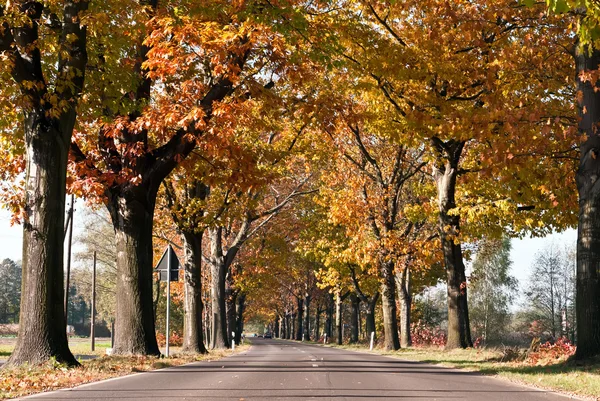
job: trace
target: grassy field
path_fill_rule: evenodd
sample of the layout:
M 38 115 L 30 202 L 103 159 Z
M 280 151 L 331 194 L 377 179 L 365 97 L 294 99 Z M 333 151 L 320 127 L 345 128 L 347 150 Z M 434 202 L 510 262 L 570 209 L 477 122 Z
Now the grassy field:
M 69 339 L 69 346 L 72 352 L 76 357 L 80 356 L 84 358 L 92 356 L 98 356 L 105 355 L 107 348 L 110 348 L 110 339 L 106 338 L 97 338 L 95 344 L 95 351 L 91 351 L 91 342 L 89 338 L 83 338 L 73 337 Z M 0 359 L 4 360 L 8 359 L 14 348 L 16 343 L 16 338 L 8 338 L 0 338 Z
M 402 359 L 410 360 L 473 371 L 522 384 L 558 391 L 600 401 L 600 360 L 590 361 L 583 363 L 563 359 L 541 360 L 534 364 L 525 360 L 521 361 L 501 362 L 506 353 L 501 349 L 481 349 L 451 350 L 447 351 L 437 348 L 408 348 L 393 352 L 376 349 L 372 352 Z M 327 344 L 333 346 L 356 351 L 369 352 L 367 345 L 346 345 L 340 346 Z

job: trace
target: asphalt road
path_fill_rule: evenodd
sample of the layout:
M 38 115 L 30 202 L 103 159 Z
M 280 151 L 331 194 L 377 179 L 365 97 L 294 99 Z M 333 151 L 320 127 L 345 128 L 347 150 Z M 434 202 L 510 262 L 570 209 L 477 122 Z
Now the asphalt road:
M 369 354 L 279 340 L 255 339 L 250 350 L 222 360 L 197 363 L 124 377 L 30 397 L 26 399 L 61 400 L 146 400 L 150 401 L 173 400 L 233 400 L 237 401 L 266 400 L 444 400 L 512 400 L 527 401 L 550 400 L 566 400 L 564 396 L 517 385 L 472 373 Z

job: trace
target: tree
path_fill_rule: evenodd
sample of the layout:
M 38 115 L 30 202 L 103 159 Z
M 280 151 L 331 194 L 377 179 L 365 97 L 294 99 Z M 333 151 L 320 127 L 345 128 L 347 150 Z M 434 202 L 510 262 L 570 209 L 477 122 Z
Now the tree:
M 34 1 L 15 1 L 0 6 L 0 56 L 3 60 L 0 75 L 3 81 L 1 103 L 10 105 L 21 113 L 12 112 L 2 117 L 0 130 L 14 134 L 15 142 L 23 144 L 23 153 L 26 165 L 24 199 L 21 204 L 24 231 L 23 262 L 23 286 L 18 341 L 7 365 L 44 362 L 52 357 L 69 365 L 79 364 L 69 350 L 65 329 L 63 269 L 63 233 L 68 149 L 76 121 L 79 99 L 83 90 L 88 56 L 88 29 L 82 17 L 89 7 L 89 0 L 77 1 L 66 1 L 56 4 Z
M 97 264 L 96 269 L 96 303 L 97 319 L 106 322 L 108 327 L 115 317 L 117 272 L 116 265 L 116 247 L 114 241 L 114 230 L 110 221 L 110 217 L 106 211 L 101 209 L 87 208 L 81 214 L 83 223 L 82 228 L 75 237 L 75 247 L 76 251 L 74 256 L 75 266 L 73 273 L 72 282 L 77 288 L 79 293 L 87 303 L 91 305 L 93 256 L 96 251 Z
M 486 345 L 501 340 L 506 332 L 510 317 L 510 307 L 518 288 L 518 281 L 510 275 L 511 262 L 510 257 L 511 244 L 509 238 L 505 237 L 500 240 L 484 239 L 478 243 L 478 249 L 473 264 L 469 283 L 471 296 L 469 301 L 473 328 L 477 337 L 481 336 Z
M 226 279 L 235 260 L 243 245 L 252 237 L 259 232 L 295 198 L 310 192 L 303 189 L 309 177 L 295 177 L 292 173 L 287 177 L 283 176 L 268 186 L 264 182 L 232 195 L 228 182 L 220 186 L 213 186 L 208 200 L 218 207 L 210 215 L 220 216 L 213 220 L 209 220 L 207 229 L 210 248 L 209 256 L 205 258 L 211 269 L 212 330 L 210 348 L 227 348 L 229 343 L 226 322 L 225 291 Z M 264 170 L 275 165 L 267 160 L 259 160 L 259 165 L 265 163 Z
M 422 151 L 387 140 L 385 133 L 374 129 L 379 128 L 377 119 L 369 119 L 370 110 L 364 111 L 364 115 L 354 110 L 362 110 L 363 104 L 351 104 L 346 107 L 354 112 L 341 117 L 336 133 L 325 128 L 334 146 L 338 149 L 337 158 L 325 178 L 325 186 L 330 188 L 322 191 L 324 203 L 329 204 L 329 219 L 345 228 L 350 247 L 346 252 L 356 252 L 362 255 L 377 272 L 380 279 L 386 349 L 396 349 L 400 347 L 396 314 L 396 297 L 395 271 L 397 258 L 416 252 L 425 235 L 424 222 L 411 220 L 405 210 L 409 210 L 413 203 L 419 203 L 420 197 L 412 187 L 422 176 L 425 163 L 422 159 Z
M 115 354 L 158 354 L 151 305 L 152 228 L 158 191 L 161 183 L 196 147 L 200 138 L 217 127 L 227 129 L 212 123 L 214 116 L 227 120 L 233 116 L 240 117 L 250 110 L 245 105 L 273 85 L 270 76 L 283 80 L 287 74 L 284 36 L 276 31 L 270 13 L 285 14 L 285 9 L 255 8 L 252 2 L 225 4 L 220 1 L 207 2 L 198 8 L 194 1 L 163 4 L 153 0 L 140 0 L 131 13 L 136 20 L 135 29 L 129 31 L 128 45 L 117 58 L 130 68 L 123 73 L 132 79 L 122 88 L 109 80 L 101 88 L 110 101 L 108 105 L 102 103 L 103 115 L 87 119 L 71 148 L 74 189 L 95 197 L 107 206 L 113 223 L 118 251 L 118 268 Z
M 173 184 L 174 179 L 166 182 L 166 196 L 173 220 L 181 234 L 184 246 L 184 261 L 183 265 L 185 298 L 184 299 L 184 329 L 183 348 L 184 352 L 201 353 L 207 353 L 203 336 L 203 321 L 202 317 L 204 309 L 202 298 L 202 240 L 204 232 L 203 220 L 204 214 L 204 208 L 202 204 L 208 195 L 209 187 L 198 181 L 183 182 L 183 188 L 177 193 Z
M 600 191 L 596 185 L 600 164 L 597 157 L 600 147 L 600 138 L 598 134 L 597 127 L 600 122 L 600 93 L 596 90 L 599 86 L 597 72 L 600 66 L 600 44 L 593 34 L 597 29 L 599 20 L 600 7 L 579 1 L 560 2 L 548 1 L 556 13 L 566 11 L 564 5 L 568 4 L 571 8 L 582 11 L 579 35 L 579 39 L 575 46 L 573 53 L 576 68 L 577 102 L 580 119 L 578 126 L 579 133 L 583 139 L 580 148 L 579 166 L 577 170 L 577 187 L 579 198 L 579 216 L 577 248 L 577 284 L 576 299 L 577 343 L 576 358 L 581 359 L 600 355 L 600 274 L 596 266 L 600 263 L 600 255 L 597 250 L 600 245 L 600 237 L 597 233 L 600 228 Z
M 22 271 L 20 263 L 19 263 L 7 258 L 0 263 L 0 322 L 5 323 L 18 323 L 21 293 L 21 275 Z
M 571 286 L 573 270 L 566 256 L 566 252 L 551 244 L 536 254 L 528 285 L 525 293 L 528 303 L 530 315 L 541 324 L 541 329 L 555 339 L 564 334 L 563 329 L 563 321 L 566 325 L 566 314 L 574 300 Z
M 567 55 L 564 51 L 572 39 L 563 19 L 545 15 L 539 4 L 532 10 L 513 1 L 464 3 L 440 1 L 411 1 L 399 3 L 375 2 L 350 2 L 340 17 L 340 37 L 344 46 L 340 56 L 360 78 L 348 81 L 365 91 L 372 89 L 373 100 L 397 129 L 395 136 L 400 143 L 422 144 L 428 151 L 424 158 L 430 161 L 431 173 L 437 193 L 432 202 L 437 210 L 438 230 L 447 276 L 449 327 L 447 348 L 471 346 L 467 298 L 467 286 L 461 243 L 486 232 L 496 236 L 509 225 L 512 236 L 524 231 L 539 233 L 555 223 L 562 227 L 573 223 L 574 196 L 556 185 L 555 175 L 573 181 L 570 158 L 576 146 L 573 127 L 575 116 L 565 107 L 570 89 L 565 83 L 570 73 Z M 555 60 L 551 74 L 546 67 L 549 59 Z M 544 182 L 534 186 L 527 184 L 532 180 Z

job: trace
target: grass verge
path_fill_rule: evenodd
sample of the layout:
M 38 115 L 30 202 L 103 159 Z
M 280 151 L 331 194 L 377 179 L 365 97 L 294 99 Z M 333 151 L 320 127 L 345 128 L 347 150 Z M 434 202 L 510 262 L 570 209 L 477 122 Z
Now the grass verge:
M 37 393 L 73 387 L 87 383 L 130 374 L 177 366 L 192 362 L 216 360 L 249 349 L 249 345 L 237 346 L 235 351 L 227 350 L 217 350 L 205 355 L 176 355 L 168 358 L 104 356 L 91 360 L 81 361 L 82 366 L 75 368 L 69 368 L 52 361 L 42 365 L 30 366 L 10 367 L 0 370 L 0 399 L 9 399 Z
M 509 380 L 518 383 L 578 396 L 592 400 L 600 401 L 600 360 L 581 362 L 570 359 L 560 358 L 540 360 L 536 364 L 526 361 L 501 362 L 504 353 L 502 349 L 469 349 L 445 350 L 437 348 L 408 348 L 395 351 L 386 351 L 379 349 L 370 352 L 393 357 L 478 372 L 482 374 Z M 329 346 L 358 351 L 369 352 L 367 345 L 336 345 L 326 344 Z

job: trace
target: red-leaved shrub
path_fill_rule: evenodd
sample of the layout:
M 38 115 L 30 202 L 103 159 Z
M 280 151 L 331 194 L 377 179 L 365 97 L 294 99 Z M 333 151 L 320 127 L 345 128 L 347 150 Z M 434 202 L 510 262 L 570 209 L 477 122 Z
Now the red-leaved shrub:
M 559 337 L 553 344 L 549 341 L 540 345 L 538 351 L 529 352 L 527 362 L 534 365 L 539 364 L 546 364 L 555 362 L 561 359 L 566 359 L 574 354 L 576 350 L 576 346 L 571 343 L 567 337 Z
M 438 327 L 430 327 L 426 325 L 419 321 L 411 324 L 411 330 L 412 344 L 417 347 L 424 346 L 438 346 L 442 347 L 445 346 L 447 338 L 446 332 Z
M 169 342 L 170 346 L 182 346 L 183 342 L 183 338 L 179 333 L 175 332 L 173 332 L 170 337 L 170 341 Z M 164 333 L 156 333 L 156 337 L 157 339 L 158 345 L 162 347 L 166 345 L 165 337 L 166 339 L 166 337 Z

